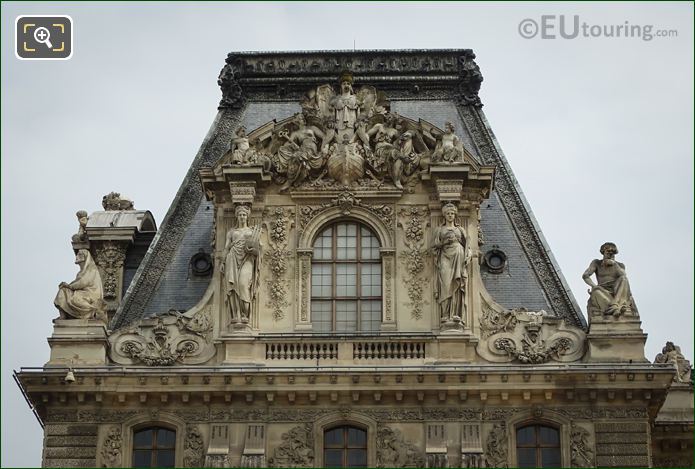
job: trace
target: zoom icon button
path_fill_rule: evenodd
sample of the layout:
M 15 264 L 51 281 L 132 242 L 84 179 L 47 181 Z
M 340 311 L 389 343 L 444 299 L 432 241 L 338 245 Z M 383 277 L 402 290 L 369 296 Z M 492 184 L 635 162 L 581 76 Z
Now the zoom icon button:
M 73 48 L 72 40 L 73 36 L 72 19 L 68 16 L 38 16 L 20 16 L 16 18 L 16 47 L 15 52 L 18 59 L 25 60 L 68 60 L 72 55 Z

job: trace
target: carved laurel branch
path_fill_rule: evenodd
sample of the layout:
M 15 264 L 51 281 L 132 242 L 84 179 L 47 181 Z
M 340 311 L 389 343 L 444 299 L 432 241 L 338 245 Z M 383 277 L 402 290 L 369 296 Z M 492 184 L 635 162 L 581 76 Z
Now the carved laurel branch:
M 424 269 L 427 250 L 423 248 L 425 241 L 425 230 L 429 225 L 429 209 L 425 207 L 412 207 L 399 210 L 399 217 L 398 226 L 404 230 L 404 242 L 406 249 L 401 252 L 400 256 L 404 263 L 407 274 L 404 281 L 410 302 L 411 316 L 417 320 L 423 318 L 423 289 L 424 281 L 421 276 Z
M 288 260 L 293 254 L 285 248 L 288 244 L 290 231 L 294 225 L 294 212 L 291 208 L 275 207 L 264 212 L 264 219 L 269 219 L 264 224 L 267 230 L 271 250 L 263 254 L 269 265 L 271 275 L 267 282 L 269 294 L 267 305 L 273 312 L 273 320 L 278 321 L 285 317 L 284 309 L 288 307 L 288 282 L 285 277 L 288 269 Z

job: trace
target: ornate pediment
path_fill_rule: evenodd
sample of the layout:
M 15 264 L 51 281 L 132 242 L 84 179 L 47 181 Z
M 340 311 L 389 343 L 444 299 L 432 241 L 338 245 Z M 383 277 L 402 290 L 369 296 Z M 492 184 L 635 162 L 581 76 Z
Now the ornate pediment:
M 460 180 L 481 180 L 485 188 L 491 188 L 494 170 L 490 167 L 482 167 L 471 155 L 457 135 L 454 125 L 448 121 L 443 130 L 424 120 L 415 120 L 392 112 L 387 95 L 370 85 L 353 88 L 351 75 L 346 72 L 341 75 L 338 88 L 326 83 L 311 89 L 300 100 L 302 112 L 280 121 L 271 121 L 249 132 L 243 126 L 236 129 L 226 152 L 214 167 L 201 170 L 202 179 L 209 195 L 222 186 L 214 183 L 238 184 L 240 180 L 253 181 L 254 188 L 271 182 L 278 186 L 278 191 L 300 195 L 304 192 L 356 190 L 390 192 L 395 196 L 411 191 L 420 180 L 446 179 L 445 173 L 452 169 Z

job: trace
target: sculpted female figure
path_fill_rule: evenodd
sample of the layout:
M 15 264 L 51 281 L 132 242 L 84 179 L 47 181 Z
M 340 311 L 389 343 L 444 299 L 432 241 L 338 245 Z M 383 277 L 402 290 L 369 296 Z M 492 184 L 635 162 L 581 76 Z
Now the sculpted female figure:
M 224 258 L 219 270 L 223 273 L 227 297 L 227 303 L 230 313 L 232 323 L 248 323 L 251 309 L 251 304 L 256 295 L 259 283 L 260 256 L 261 250 L 259 241 L 260 235 L 260 224 L 253 229 L 248 226 L 248 217 L 251 211 L 247 206 L 239 205 L 234 212 L 237 219 L 237 226 L 228 231 L 226 238 Z
M 455 205 L 448 203 L 443 207 L 442 212 L 445 220 L 444 225 L 436 230 L 433 248 L 436 256 L 436 281 L 435 294 L 440 309 L 441 321 L 447 323 L 460 323 L 465 314 L 465 301 L 466 285 L 468 276 L 467 269 L 471 256 L 471 252 L 464 230 L 454 222 L 458 211 Z
M 87 249 L 81 249 L 76 253 L 75 263 L 81 267 L 75 279 L 71 283 L 61 282 L 59 286 L 59 291 L 53 303 L 60 312 L 60 319 L 93 319 L 106 320 L 105 305 L 103 298 L 103 290 L 102 283 L 98 268 L 94 262 L 90 253 Z
M 322 131 L 314 126 L 307 126 L 304 118 L 301 114 L 296 117 L 297 130 L 288 135 L 286 132 L 281 132 L 280 136 L 284 137 L 287 141 L 278 149 L 278 155 L 283 164 L 286 168 L 287 176 L 287 180 L 280 190 L 282 192 L 288 189 L 293 185 L 301 184 L 311 172 L 321 169 L 324 165 L 325 161 L 324 155 L 319 152 L 319 138 L 323 141 L 327 138 Z

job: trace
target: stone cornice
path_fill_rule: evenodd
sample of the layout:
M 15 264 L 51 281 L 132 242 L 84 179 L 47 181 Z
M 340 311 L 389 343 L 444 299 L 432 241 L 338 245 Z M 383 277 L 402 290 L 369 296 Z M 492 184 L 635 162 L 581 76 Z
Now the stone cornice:
M 374 85 L 387 84 L 390 90 L 409 93 L 416 97 L 422 93 L 429 96 L 434 91 L 443 92 L 442 98 L 452 98 L 465 105 L 482 106 L 478 94 L 483 79 L 472 49 L 444 49 L 440 50 L 375 50 L 341 51 L 253 52 L 231 52 L 228 56 L 217 80 L 223 95 L 219 109 L 240 108 L 248 98 L 267 99 L 278 98 L 285 99 L 298 93 L 303 93 L 311 86 L 323 82 L 336 82 L 343 71 L 350 71 L 357 83 Z

